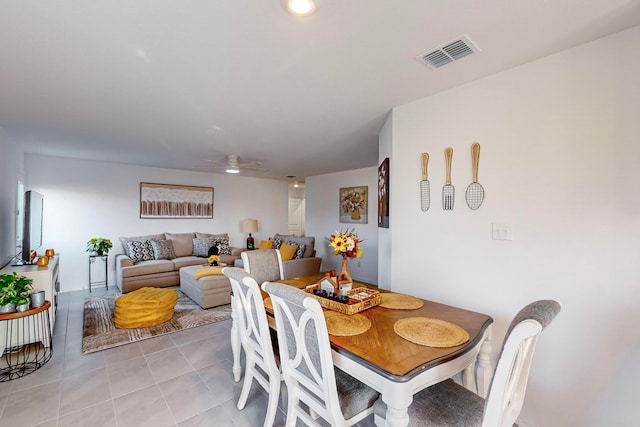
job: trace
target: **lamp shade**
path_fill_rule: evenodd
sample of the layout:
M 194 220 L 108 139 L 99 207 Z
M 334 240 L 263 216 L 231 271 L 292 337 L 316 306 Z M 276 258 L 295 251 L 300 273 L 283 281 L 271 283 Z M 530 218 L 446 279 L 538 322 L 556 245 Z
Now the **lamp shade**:
M 257 232 L 258 230 L 258 221 L 255 219 L 247 219 L 242 221 L 241 226 L 241 231 L 244 233 L 250 233 Z

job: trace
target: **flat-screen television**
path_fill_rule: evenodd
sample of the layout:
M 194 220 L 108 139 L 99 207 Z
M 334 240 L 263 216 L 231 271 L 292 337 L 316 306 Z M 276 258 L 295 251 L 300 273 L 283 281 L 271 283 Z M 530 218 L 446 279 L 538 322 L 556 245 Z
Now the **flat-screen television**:
M 35 257 L 36 251 L 42 246 L 43 240 L 43 195 L 34 191 L 29 190 L 25 192 L 24 203 L 24 218 L 23 229 L 22 252 L 22 261 L 25 263 L 31 263 Z

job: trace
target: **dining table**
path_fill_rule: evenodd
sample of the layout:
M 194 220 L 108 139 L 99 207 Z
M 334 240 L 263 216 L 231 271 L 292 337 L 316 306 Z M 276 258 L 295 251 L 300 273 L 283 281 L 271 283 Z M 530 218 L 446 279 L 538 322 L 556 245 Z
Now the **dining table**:
M 491 350 L 491 327 L 493 320 L 490 316 L 465 309 L 422 299 L 414 298 L 423 302 L 421 307 L 412 309 L 392 309 L 377 305 L 358 313 L 371 321 L 371 327 L 364 332 L 349 336 L 329 335 L 334 365 L 345 372 L 379 392 L 387 407 L 385 425 L 394 427 L 407 426 L 409 421 L 407 410 L 413 400 L 414 394 L 425 388 L 461 373 L 462 385 L 486 398 L 492 374 L 490 358 Z M 465 330 L 470 337 L 465 343 L 451 347 L 430 347 L 412 342 L 400 336 L 393 328 L 399 320 L 417 317 L 448 322 Z M 240 346 L 237 325 L 232 314 L 231 340 L 233 355 L 233 371 L 236 382 L 240 380 Z M 316 275 L 276 281 L 303 289 L 319 281 L 324 275 Z M 267 316 L 273 316 L 272 309 L 266 308 Z M 354 283 L 354 289 L 362 285 Z M 389 292 L 381 289 L 381 293 Z

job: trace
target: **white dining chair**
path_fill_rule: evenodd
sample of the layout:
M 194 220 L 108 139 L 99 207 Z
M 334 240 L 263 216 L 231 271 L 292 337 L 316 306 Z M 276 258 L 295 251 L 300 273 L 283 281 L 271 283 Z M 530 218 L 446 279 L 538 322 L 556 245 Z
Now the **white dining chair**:
M 474 426 L 491 427 L 512 427 L 522 409 L 531 362 L 538 336 L 545 327 L 549 325 L 561 309 L 560 304 L 551 300 L 540 300 L 527 305 L 515 316 L 507 331 L 486 400 L 450 379 L 431 386 L 414 395 L 413 404 L 408 408 L 409 426 L 418 427 L 461 426 L 470 427 Z M 376 425 L 384 425 L 384 418 L 386 414 L 386 405 L 380 399 L 374 406 Z
M 271 249 L 267 250 L 261 250 L 243 251 L 241 254 L 244 270 L 252 276 L 256 281 L 260 285 L 266 281 L 274 281 L 283 279 L 283 272 L 281 256 L 279 250 Z
M 237 405 L 238 409 L 244 409 L 254 379 L 263 387 L 268 394 L 268 405 L 264 423 L 264 427 L 269 427 L 273 425 L 277 408 L 281 384 L 281 377 L 274 353 L 264 305 L 260 289 L 256 281 L 241 268 L 228 267 L 223 269 L 223 274 L 228 277 L 232 287 L 234 302 L 233 307 L 238 323 L 238 332 L 241 344 L 245 352 L 245 372 L 243 385 Z
M 277 329 L 282 375 L 287 387 L 288 397 L 286 427 L 295 426 L 298 419 L 310 426 L 320 426 L 314 415 L 321 417 L 332 426 L 351 426 L 373 413 L 373 404 L 379 397 L 379 393 L 340 370 L 334 367 L 327 328 L 322 309 L 317 300 L 301 290 L 284 284 L 266 282 L 261 286 L 271 297 Z M 309 409 L 302 406 L 302 401 Z

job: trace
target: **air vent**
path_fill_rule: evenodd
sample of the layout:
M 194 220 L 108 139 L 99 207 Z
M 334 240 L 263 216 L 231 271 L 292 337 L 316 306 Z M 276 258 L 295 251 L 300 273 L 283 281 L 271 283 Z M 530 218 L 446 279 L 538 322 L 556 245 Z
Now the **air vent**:
M 480 52 L 480 50 L 465 34 L 455 40 L 418 57 L 415 58 L 432 69 L 436 69 L 467 56 L 475 52 Z

